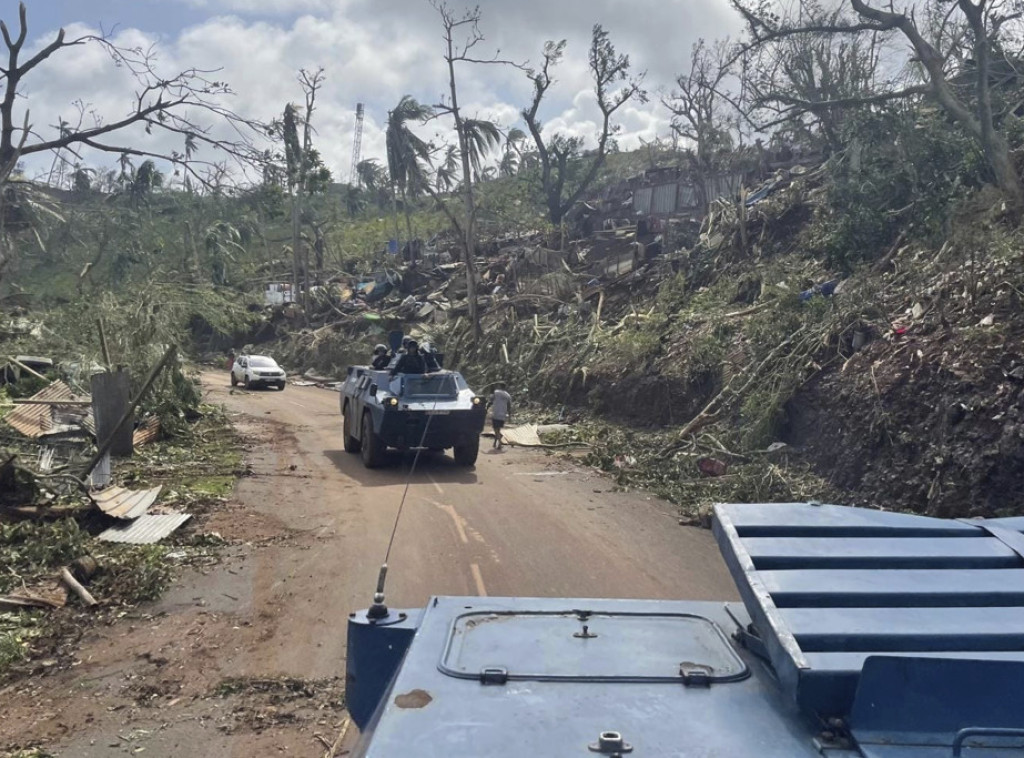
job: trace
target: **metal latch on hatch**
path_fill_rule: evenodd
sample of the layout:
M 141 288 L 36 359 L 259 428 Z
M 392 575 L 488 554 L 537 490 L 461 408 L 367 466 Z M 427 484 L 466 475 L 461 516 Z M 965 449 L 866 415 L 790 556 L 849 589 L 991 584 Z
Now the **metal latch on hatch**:
M 503 685 L 507 683 L 508 679 L 508 669 L 501 667 L 488 667 L 481 670 L 479 676 L 479 680 L 482 684 L 489 685 Z
M 686 687 L 710 687 L 714 674 L 714 669 L 706 665 L 689 662 L 682 662 L 679 667 L 679 671 L 682 682 Z

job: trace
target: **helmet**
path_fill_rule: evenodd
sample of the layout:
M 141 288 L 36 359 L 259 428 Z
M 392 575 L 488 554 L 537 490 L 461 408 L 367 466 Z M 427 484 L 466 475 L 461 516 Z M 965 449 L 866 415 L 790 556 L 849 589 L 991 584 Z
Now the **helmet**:
M 411 350 L 416 349 L 418 349 L 418 343 L 414 340 L 410 339 L 407 344 L 407 349 Z
M 374 347 L 373 354 L 378 355 L 386 354 L 388 351 L 388 347 L 382 344 L 378 344 Z

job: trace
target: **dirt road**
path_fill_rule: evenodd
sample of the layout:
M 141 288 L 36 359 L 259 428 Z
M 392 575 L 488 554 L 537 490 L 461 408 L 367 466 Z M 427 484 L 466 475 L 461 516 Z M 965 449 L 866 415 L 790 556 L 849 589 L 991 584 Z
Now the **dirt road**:
M 345 620 L 350 611 L 368 605 L 406 483 L 410 487 L 389 562 L 387 601 L 394 608 L 421 606 L 433 594 L 731 599 L 736 593 L 708 532 L 679 526 L 672 507 L 644 494 L 616 492 L 610 480 L 543 451 L 518 448 L 493 453 L 485 442 L 475 471 L 456 467 L 449 456 L 428 456 L 410 477 L 409 458 L 394 454 L 386 468 L 370 471 L 342 449 L 337 392 L 291 386 L 284 391 L 231 392 L 222 373 L 203 376 L 209 399 L 234 411 L 252 474 L 240 480 L 232 502 L 202 525 L 233 543 L 221 564 L 189 572 L 160 603 L 87 635 L 74 668 L 0 692 L 6 717 L 0 727 L 0 749 L 41 745 L 58 755 L 85 758 L 131 754 L 247 756 L 275 754 L 321 756 L 345 719 L 338 702 L 344 672 Z

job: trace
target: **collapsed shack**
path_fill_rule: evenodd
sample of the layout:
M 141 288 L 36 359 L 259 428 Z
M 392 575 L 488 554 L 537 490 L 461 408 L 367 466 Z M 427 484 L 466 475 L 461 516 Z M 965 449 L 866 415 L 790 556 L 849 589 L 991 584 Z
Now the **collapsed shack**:
M 189 437 L 166 437 L 143 446 L 132 459 L 116 459 L 112 472 L 123 484 L 96 489 L 68 479 L 67 486 L 40 473 L 35 466 L 16 467 L 19 457 L 0 458 L 0 480 L 16 475 L 26 484 L 17 498 L 5 497 L 0 505 L 0 562 L 5 570 L 0 576 L 0 682 L 25 674 L 73 664 L 76 641 L 96 618 L 109 621 L 134 604 L 159 598 L 179 564 L 214 561 L 211 551 L 224 542 L 215 535 L 199 532 L 206 515 L 222 505 L 223 496 L 211 494 L 210 483 L 222 480 L 227 488 L 237 475 L 237 454 L 224 452 L 238 447 L 225 422 L 213 409 L 206 410 Z M 16 434 L 0 422 L 0 434 L 6 439 Z M 196 469 L 204 472 L 203 481 L 196 481 Z M 81 471 L 81 456 L 71 469 Z

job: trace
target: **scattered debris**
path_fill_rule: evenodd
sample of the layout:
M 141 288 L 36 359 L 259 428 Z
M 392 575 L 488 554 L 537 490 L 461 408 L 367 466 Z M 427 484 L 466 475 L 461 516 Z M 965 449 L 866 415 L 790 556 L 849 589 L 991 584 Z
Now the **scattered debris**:
M 3 417 L 4 421 L 27 437 L 34 438 L 71 431 L 84 430 L 91 434 L 95 432 L 89 398 L 74 393 L 69 386 L 62 381 L 58 380 L 26 400 L 18 403 L 16 408 Z
M 711 477 L 717 477 L 724 476 L 727 472 L 728 467 L 726 463 L 718 459 L 709 457 L 701 457 L 696 462 L 697 467 L 702 476 Z
M 543 445 L 539 437 L 536 425 L 529 424 L 515 427 L 507 427 L 502 430 L 502 437 L 504 442 L 510 445 L 516 446 L 533 447 L 539 447 Z
M 17 610 L 23 608 L 40 608 L 49 609 L 65 607 L 67 599 L 67 589 L 56 580 L 46 585 L 37 587 L 33 590 L 26 589 L 6 595 L 0 597 L 0 609 Z
M 566 424 L 549 424 L 543 425 L 527 424 L 514 427 L 507 427 L 502 430 L 503 441 L 513 446 L 554 448 L 576 445 L 584 445 L 585 443 L 573 441 L 567 442 L 545 442 L 541 436 L 558 435 L 570 431 L 572 427 Z M 485 432 L 485 437 L 494 435 Z

